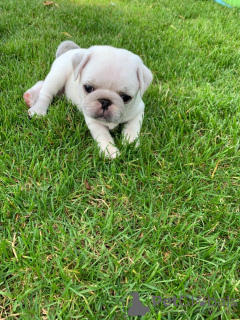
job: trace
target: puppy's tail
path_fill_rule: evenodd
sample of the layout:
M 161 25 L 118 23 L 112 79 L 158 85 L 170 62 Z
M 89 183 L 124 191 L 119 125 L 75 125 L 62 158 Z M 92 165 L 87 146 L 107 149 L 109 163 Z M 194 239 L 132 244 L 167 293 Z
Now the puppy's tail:
M 75 49 L 79 49 L 80 47 L 72 41 L 65 41 L 61 43 L 58 48 L 56 52 L 56 58 L 57 58 L 61 55 L 70 50 Z

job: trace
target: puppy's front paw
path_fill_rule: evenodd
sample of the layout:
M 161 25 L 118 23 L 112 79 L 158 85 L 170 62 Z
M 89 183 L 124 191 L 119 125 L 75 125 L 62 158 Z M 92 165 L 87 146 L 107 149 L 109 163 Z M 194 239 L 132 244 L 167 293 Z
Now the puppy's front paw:
M 138 147 L 139 145 L 139 139 L 138 141 L 139 135 L 137 133 L 128 128 L 124 129 L 122 133 L 123 133 L 123 142 L 125 143 L 129 143 L 129 144 L 133 142 L 135 142 L 135 147 Z
M 31 107 L 28 111 L 29 116 L 31 117 L 35 115 L 41 116 L 45 116 L 46 114 L 46 109 L 40 108 L 39 107 L 37 108 L 33 106 L 34 107 Z
M 114 146 L 110 145 L 108 145 L 105 149 L 100 151 L 101 156 L 102 155 L 106 158 L 115 159 L 118 155 L 119 157 L 120 153 L 118 149 Z

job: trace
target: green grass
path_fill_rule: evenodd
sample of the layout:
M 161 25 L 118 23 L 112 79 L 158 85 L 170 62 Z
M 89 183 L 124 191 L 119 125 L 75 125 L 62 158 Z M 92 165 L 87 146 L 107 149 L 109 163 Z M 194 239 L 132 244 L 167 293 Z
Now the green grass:
M 56 1 L 54 5 L 44 6 L 42 1 L 32 0 L 10 1 L 0 0 L 0 230 L 0 319 L 124 319 L 121 298 L 130 306 L 132 292 L 138 290 L 142 303 L 151 309 L 142 319 L 191 319 L 238 319 L 240 312 L 239 292 L 240 256 L 240 204 L 240 155 L 239 150 L 240 138 L 240 40 L 240 11 L 221 6 L 213 1 L 195 0 L 158 0 L 154 1 L 126 0 L 92 0 Z M 121 137 L 118 130 L 114 135 L 122 155 L 113 161 L 101 159 L 81 114 L 65 99 L 55 99 L 46 118 L 30 120 L 21 95 L 38 80 L 43 79 L 49 70 L 59 43 L 70 38 L 84 48 L 96 44 L 107 44 L 128 49 L 139 55 L 154 74 L 154 81 L 145 96 L 146 110 L 139 149 L 121 145 Z M 164 298 L 185 296 L 238 299 L 237 307 L 164 306 L 163 304 L 153 307 L 151 301 L 153 294 Z M 132 320 L 138 317 L 125 317 Z

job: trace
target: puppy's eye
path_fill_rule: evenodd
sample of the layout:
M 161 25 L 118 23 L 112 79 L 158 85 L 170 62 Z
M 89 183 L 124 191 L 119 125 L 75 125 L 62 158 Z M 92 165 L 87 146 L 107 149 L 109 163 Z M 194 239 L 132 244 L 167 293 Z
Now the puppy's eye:
M 83 86 L 86 93 L 91 93 L 96 90 L 95 89 L 93 86 L 89 85 L 85 85 Z
M 132 100 L 132 97 L 126 94 L 120 94 L 120 96 L 125 104 L 126 104 Z

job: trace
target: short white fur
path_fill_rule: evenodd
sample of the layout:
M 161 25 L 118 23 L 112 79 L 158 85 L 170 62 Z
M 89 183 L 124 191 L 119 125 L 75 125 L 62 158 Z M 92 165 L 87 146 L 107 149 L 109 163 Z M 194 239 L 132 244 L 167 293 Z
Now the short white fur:
M 121 123 L 124 123 L 123 134 L 123 138 L 130 143 L 139 138 L 144 112 L 144 104 L 142 97 L 152 80 L 152 73 L 143 63 L 140 57 L 129 51 L 108 46 L 94 46 L 87 49 L 82 49 L 71 41 L 65 41 L 59 45 L 56 55 L 56 58 L 49 73 L 44 81 L 39 81 L 31 88 L 25 92 L 24 97 L 26 103 L 29 107 L 29 115 L 46 115 L 49 106 L 54 96 L 63 91 L 67 98 L 74 103 L 83 114 L 87 125 L 92 135 L 93 139 L 97 141 L 101 153 L 108 157 L 114 158 L 120 153 L 115 145 L 109 130 L 113 129 Z M 130 101 L 125 104 L 122 98 L 123 94 L 132 97 Z M 91 86 L 93 92 L 86 92 L 86 86 Z

